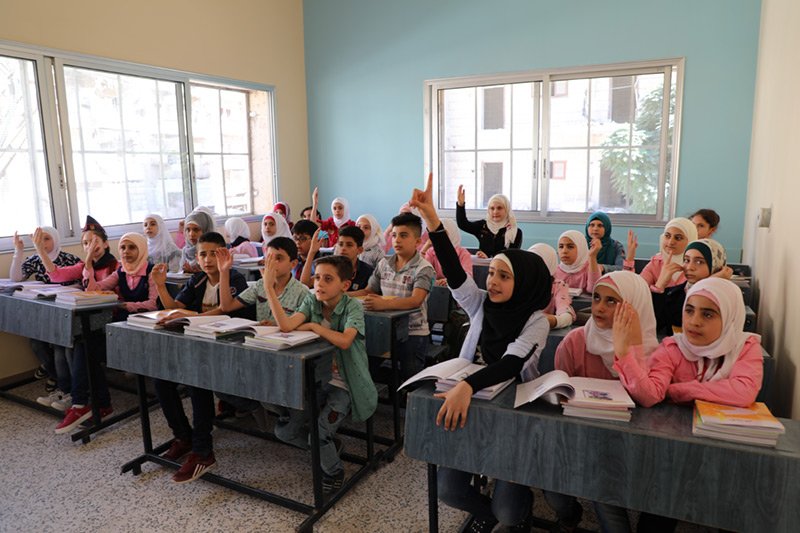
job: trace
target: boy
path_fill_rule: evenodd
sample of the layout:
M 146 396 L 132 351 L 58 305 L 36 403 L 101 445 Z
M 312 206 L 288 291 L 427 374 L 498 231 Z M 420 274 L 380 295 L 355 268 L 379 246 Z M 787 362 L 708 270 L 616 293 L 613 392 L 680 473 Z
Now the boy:
M 319 227 L 312 221 L 303 219 L 297 222 L 294 226 L 292 230 L 294 242 L 297 248 L 297 262 L 292 270 L 292 274 L 297 280 L 301 280 L 301 276 L 305 265 L 309 257 L 309 252 L 313 238 Z
M 342 462 L 333 436 L 344 418 L 352 408 L 353 421 L 362 421 L 371 417 L 377 407 L 377 392 L 370 376 L 365 346 L 364 318 L 361 303 L 345 294 L 352 278 L 352 263 L 342 256 L 331 256 L 318 259 L 315 264 L 314 295 L 309 294 L 298 311 L 289 317 L 284 311 L 275 289 L 277 264 L 275 256 L 268 256 L 264 275 L 270 307 L 282 331 L 286 332 L 294 330 L 313 331 L 336 347 L 333 363 L 333 376 L 330 382 L 323 385 L 319 398 L 323 406 L 318 419 L 320 442 L 320 460 L 323 473 L 323 488 L 328 494 L 341 488 L 345 478 Z M 307 421 L 306 412 L 281 407 L 281 416 L 275 427 L 275 435 L 283 441 L 305 449 L 309 447 L 308 428 L 303 427 Z
M 194 431 L 186 417 L 176 383 L 154 379 L 154 387 L 166 419 L 175 436 L 172 445 L 162 457 L 176 462 L 189 453 L 188 459 L 172 478 L 173 483 L 185 483 L 193 481 L 217 465 L 213 452 L 211 432 L 213 428 L 214 406 L 213 393 L 208 390 L 187 386 L 192 403 Z M 165 309 L 179 309 L 170 315 L 164 321 L 183 314 L 180 309 L 185 309 L 209 315 L 222 314 L 219 305 L 222 276 L 217 263 L 217 254 L 221 250 L 227 251 L 225 240 L 219 233 L 209 232 L 200 236 L 197 242 L 196 261 L 202 271 L 194 275 L 173 300 L 166 287 L 167 265 L 162 263 L 153 267 L 152 276 Z M 224 275 L 226 285 L 233 288 L 227 292 L 242 293 L 247 287 L 247 282 L 241 273 L 234 271 Z
M 368 310 L 380 310 L 421 309 L 409 316 L 409 336 L 407 340 L 398 344 L 396 348 L 401 368 L 401 381 L 406 380 L 424 367 L 429 335 L 426 300 L 435 280 L 435 272 L 431 264 L 416 251 L 421 239 L 422 227 L 420 218 L 412 213 L 402 213 L 392 219 L 392 244 L 395 254 L 381 260 L 375 269 L 367 287 L 350 294 L 354 296 L 367 295 L 363 307 Z M 392 295 L 398 297 L 391 300 L 384 300 L 376 295 Z
M 366 288 L 373 271 L 373 267 L 357 258 L 363 251 L 364 232 L 356 226 L 344 226 L 339 233 L 339 238 L 334 250 L 334 254 L 348 258 L 351 262 L 354 272 L 351 281 L 351 285 L 348 291 L 356 291 Z

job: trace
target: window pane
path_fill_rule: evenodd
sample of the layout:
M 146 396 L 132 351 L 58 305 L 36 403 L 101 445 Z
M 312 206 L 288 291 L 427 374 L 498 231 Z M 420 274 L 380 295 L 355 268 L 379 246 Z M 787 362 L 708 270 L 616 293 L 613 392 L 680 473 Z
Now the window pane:
M 475 158 L 474 152 L 446 152 L 444 159 L 443 177 L 446 186 L 440 201 L 440 207 L 454 209 L 457 201 L 457 193 L 459 185 L 463 185 L 465 190 L 465 205 L 467 209 L 474 209 L 476 205 Z
M 487 207 L 489 198 L 495 194 L 501 193 L 509 197 L 511 196 L 510 169 L 510 151 L 482 151 L 478 153 L 478 169 L 480 170 L 479 183 L 480 197 L 476 199 L 478 200 L 477 208 L 481 209 Z
M 529 150 L 514 150 L 512 157 L 512 198 L 511 196 L 512 210 L 528 211 L 538 209 L 534 203 L 533 196 L 535 189 L 535 181 L 533 178 L 533 152 Z
M 482 87 L 478 89 L 478 122 L 480 126 L 477 133 L 478 149 L 504 149 L 510 147 L 510 122 L 508 118 L 510 114 L 510 86 L 502 86 L 498 87 Z
M 532 148 L 534 136 L 534 107 L 535 99 L 534 86 L 539 84 L 538 83 L 522 83 L 512 85 L 513 125 L 513 148 Z
M 548 163 L 550 167 L 549 194 L 549 204 L 548 209 L 552 211 L 571 212 L 585 212 L 587 197 L 587 160 L 588 150 L 580 149 L 578 150 L 551 150 Z
M 227 153 L 235 153 L 246 154 L 248 150 L 247 101 L 246 93 L 226 90 L 221 92 L 220 96 L 221 114 L 221 125 L 223 140 L 223 151 Z
M 443 101 L 443 113 L 442 130 L 444 141 L 443 146 L 444 150 L 475 149 L 475 113 L 475 88 L 464 88 L 462 89 L 451 89 L 440 91 Z
M 587 145 L 588 123 L 587 112 L 588 96 L 587 98 L 589 80 L 569 80 L 569 90 L 565 96 L 550 98 L 550 146 L 554 148 L 583 146 Z
M 225 210 L 220 211 L 220 205 L 225 197 L 223 181 L 222 162 L 222 155 L 195 155 L 195 174 L 198 204 L 209 207 L 213 213 L 219 214 Z
M 219 89 L 196 86 L 192 86 L 191 93 L 192 117 L 192 133 L 195 153 L 221 153 L 220 107 L 220 93 Z
M 185 215 L 182 166 L 180 162 L 179 123 L 178 107 L 182 92 L 179 84 L 147 78 L 102 72 L 74 67 L 64 67 L 72 144 L 72 154 L 78 200 L 78 212 L 81 220 L 87 215 L 92 215 L 104 225 L 139 223 L 147 212 L 157 212 L 168 218 L 179 218 Z M 180 194 L 174 194 L 175 185 L 180 183 Z
M 0 217 L 0 236 L 10 236 L 17 230 L 21 234 L 30 234 L 37 226 L 53 224 L 48 181 L 43 146 L 43 133 L 36 84 L 35 62 L 0 55 L 0 196 L 3 200 L 3 208 Z

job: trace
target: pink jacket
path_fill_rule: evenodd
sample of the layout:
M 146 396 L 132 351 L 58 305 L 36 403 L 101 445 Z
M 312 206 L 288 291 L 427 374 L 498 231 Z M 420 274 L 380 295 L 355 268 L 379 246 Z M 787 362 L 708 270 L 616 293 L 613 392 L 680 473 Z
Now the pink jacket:
M 745 342 L 741 355 L 732 368 L 729 378 L 716 381 L 697 382 L 697 364 L 686 359 L 673 338 L 666 338 L 645 363 L 641 346 L 633 346 L 627 356 L 617 360 L 613 368 L 619 372 L 623 384 L 637 402 L 646 407 L 652 406 L 668 397 L 674 403 L 687 403 L 697 399 L 741 407 L 753 404 L 761 387 L 763 372 L 763 358 L 761 346 L 756 337 L 751 337 Z
M 664 291 L 654 286 L 661 273 L 664 263 L 661 254 L 657 254 L 651 257 L 651 261 L 644 268 L 640 275 L 648 284 L 652 292 L 662 293 Z M 670 287 L 684 283 L 687 281 L 683 272 L 681 272 L 677 280 L 671 280 L 667 286 Z M 623 267 L 625 270 L 634 271 L 634 261 L 623 261 Z
M 255 246 L 249 241 L 245 241 L 235 247 L 232 247 L 230 251 L 234 254 L 242 254 L 247 255 L 250 257 L 258 257 L 259 255 Z
M 57 267 L 56 270 L 49 274 L 50 280 L 56 283 L 60 283 L 84 279 L 84 288 L 87 284 L 84 274 L 84 262 L 81 261 L 75 265 L 63 267 Z M 101 281 L 115 273 L 116 269 L 116 263 L 113 270 L 105 268 L 94 271 L 94 280 Z
M 134 302 L 126 302 L 125 309 L 132 313 L 157 310 L 157 304 L 158 293 L 156 285 L 150 277 L 148 287 L 148 298 L 146 301 Z M 117 269 L 111 275 L 100 281 L 88 276 L 88 271 L 84 270 L 84 281 L 87 282 L 86 289 L 91 291 L 106 290 L 117 290 L 119 283 L 119 273 Z M 127 275 L 126 280 L 129 288 L 134 289 L 138 284 L 142 276 L 146 275 L 148 265 L 146 263 L 135 276 Z
M 599 272 L 589 272 L 590 262 L 587 262 L 583 269 L 577 273 L 571 274 L 563 271 L 560 263 L 553 276 L 555 279 L 563 281 L 571 288 L 580 288 L 585 292 L 591 294 L 595 283 L 603 274 Z
M 605 379 L 616 379 L 605 366 L 600 356 L 588 352 L 586 348 L 584 326 L 572 330 L 558 345 L 555 358 L 555 368 L 563 371 L 572 376 Z
M 465 272 L 472 278 L 473 273 L 473 267 L 471 255 L 469 253 L 465 248 L 458 246 L 456 249 L 460 263 Z M 434 249 L 432 247 L 427 250 L 424 258 L 434 267 L 436 274 L 436 280 L 444 279 L 445 278 Z
M 571 305 L 571 298 L 568 292 L 568 285 L 563 281 L 556 279 L 554 279 L 552 286 L 552 297 L 548 306 L 542 310 L 543 313 L 558 316 L 568 313 L 572 315 L 572 320 L 576 320 L 576 315 Z

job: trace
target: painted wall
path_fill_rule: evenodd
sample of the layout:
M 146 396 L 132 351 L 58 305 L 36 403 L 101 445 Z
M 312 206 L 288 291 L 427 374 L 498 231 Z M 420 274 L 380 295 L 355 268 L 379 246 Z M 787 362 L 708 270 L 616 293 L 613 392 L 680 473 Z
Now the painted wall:
M 797 385 L 800 365 L 800 310 L 798 306 L 800 283 L 794 270 L 800 262 L 800 248 L 795 244 L 797 232 L 797 199 L 800 195 L 800 173 L 797 166 L 796 149 L 799 141 L 800 107 L 797 97 L 797 88 L 800 83 L 800 34 L 796 31 L 800 21 L 800 3 L 793 0 L 764 0 L 763 4 L 750 164 L 750 172 L 744 234 L 744 259 L 754 266 L 755 285 L 759 296 L 758 331 L 763 335 L 762 345 L 777 358 L 775 393 L 776 411 L 780 416 L 800 417 L 800 389 Z M 770 229 L 757 229 L 759 208 L 773 206 Z
M 304 11 L 311 187 L 320 186 L 321 206 L 327 209 L 333 197 L 343 195 L 349 199 L 353 216 L 371 211 L 384 225 L 423 180 L 423 83 L 425 79 L 686 56 L 686 71 L 677 214 L 684 216 L 701 207 L 714 207 L 724 221 L 717 235 L 734 263 L 740 257 L 755 79 L 760 11 L 759 0 L 677 0 L 666 3 L 652 0 L 558 1 L 407 0 L 403 2 L 304 0 Z M 556 224 L 522 224 L 526 246 L 541 240 L 555 244 L 559 234 L 570 227 Z M 660 230 L 639 228 L 639 257 L 656 253 Z M 618 228 L 613 235 L 624 243 L 626 228 Z M 463 242 L 475 243 L 469 235 Z

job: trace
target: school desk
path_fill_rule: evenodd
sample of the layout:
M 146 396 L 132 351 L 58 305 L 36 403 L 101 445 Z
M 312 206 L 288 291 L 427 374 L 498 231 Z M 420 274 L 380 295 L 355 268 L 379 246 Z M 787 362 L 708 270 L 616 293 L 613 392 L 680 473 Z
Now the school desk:
M 383 452 L 374 453 L 372 435 L 372 419 L 367 421 L 367 458 L 360 458 L 344 453 L 343 459 L 361 463 L 361 468 L 346 480 L 341 490 L 327 498 L 323 495 L 319 445 L 317 387 L 331 379 L 334 346 L 322 340 L 288 349 L 276 351 L 245 346 L 240 339 L 235 341 L 218 341 L 187 336 L 178 331 L 145 329 L 121 323 L 107 325 L 108 366 L 137 374 L 144 454 L 125 464 L 121 472 L 132 471 L 134 475 L 141 474 L 141 464 L 149 461 L 178 470 L 182 465 L 159 456 L 171 445 L 171 440 L 156 447 L 152 443 L 149 414 L 145 402 L 144 376 L 152 377 L 293 408 L 309 410 L 310 424 L 312 481 L 314 504 L 310 505 L 272 493 L 211 473 L 203 475 L 204 480 L 271 502 L 308 515 L 307 519 L 299 526 L 298 531 L 311 531 L 314 523 L 382 459 Z M 270 440 L 278 441 L 276 437 L 270 436 Z
M 111 303 L 94 305 L 77 308 L 50 300 L 40 299 L 33 300 L 21 298 L 6 294 L 0 294 L 0 330 L 10 333 L 65 347 L 73 347 L 76 339 L 83 339 L 84 353 L 87 358 L 91 357 L 83 332 L 94 332 L 102 329 L 112 319 L 112 310 L 122 303 Z M 31 382 L 31 378 L 0 387 L 0 397 L 5 398 L 60 418 L 64 418 L 64 413 L 10 393 L 13 389 Z M 91 434 L 137 413 L 139 409 L 132 409 L 104 419 L 99 424 L 94 424 L 71 435 L 72 441 L 89 442 Z M 98 407 L 93 403 L 93 419 L 100 420 Z M 90 396 L 94 390 L 90 372 L 89 376 Z
M 438 531 L 436 464 L 539 488 L 714 527 L 747 532 L 796 532 L 800 518 L 800 421 L 780 419 L 787 429 L 775 449 L 692 436 L 692 407 L 662 404 L 649 408 L 636 407 L 629 423 L 585 419 L 562 416 L 560 407 L 538 402 L 513 409 L 515 387 L 508 388 L 491 401 L 473 400 L 468 411 L 466 427 L 446 432 L 434 422 L 443 400 L 433 397 L 433 384 L 427 384 L 408 395 L 405 455 L 428 463 L 430 531 Z

